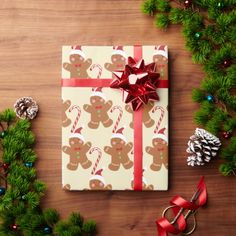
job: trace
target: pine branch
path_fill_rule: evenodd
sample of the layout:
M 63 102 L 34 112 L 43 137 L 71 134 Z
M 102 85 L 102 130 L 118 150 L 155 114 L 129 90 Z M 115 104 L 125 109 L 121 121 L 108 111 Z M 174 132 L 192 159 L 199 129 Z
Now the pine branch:
M 165 0 L 160 1 L 163 6 L 168 4 L 168 9 L 163 8 L 159 9 L 158 6 L 159 0 L 147 0 L 142 4 L 142 9 L 145 14 L 155 15 L 155 22 L 157 27 L 166 29 L 171 24 L 178 24 L 182 25 L 182 32 L 186 42 L 186 47 L 192 54 L 192 61 L 202 65 L 207 77 L 203 80 L 200 88 L 194 89 L 193 94 L 193 101 L 199 103 L 200 108 L 195 115 L 195 120 L 197 124 L 202 126 L 212 133 L 217 134 L 228 140 L 224 144 L 224 148 L 220 155 L 224 162 L 220 167 L 221 173 L 226 176 L 236 173 L 236 140 L 235 135 L 236 131 L 236 98 L 235 94 L 236 90 L 236 6 L 236 0 L 225 1 L 209 0 L 169 1 Z M 229 140 L 232 135 L 234 136 Z
M 53 209 L 42 209 L 40 206 L 41 197 L 45 194 L 46 187 L 44 183 L 37 179 L 34 163 L 38 158 L 33 150 L 33 146 L 35 141 L 35 136 L 30 130 L 31 125 L 29 120 L 17 120 L 14 111 L 8 109 L 1 113 L 0 114 L 0 122 L 6 122 L 8 125 L 1 137 L 1 146 L 4 151 L 2 157 L 2 163 L 0 166 L 0 171 L 1 184 L 3 181 L 5 186 L 1 185 L 0 192 L 0 235 L 19 236 L 39 236 L 43 235 L 62 236 L 68 235 L 73 236 L 84 235 L 88 235 L 92 236 L 96 234 L 96 224 L 92 221 L 84 222 L 81 216 L 77 213 L 73 213 L 67 222 L 60 221 L 58 212 Z

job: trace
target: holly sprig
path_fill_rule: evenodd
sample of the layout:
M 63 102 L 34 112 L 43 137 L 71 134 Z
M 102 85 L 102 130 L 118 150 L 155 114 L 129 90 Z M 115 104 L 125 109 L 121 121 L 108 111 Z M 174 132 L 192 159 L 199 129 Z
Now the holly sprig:
M 26 119 L 22 120 L 17 119 L 14 110 L 8 109 L 0 113 L 0 146 L 1 150 L 0 177 L 1 184 L 0 191 L 0 236 L 41 236 L 45 235 L 62 236 L 91 236 L 95 235 L 96 229 L 96 223 L 92 220 L 85 222 L 79 213 L 72 213 L 67 221 L 60 221 L 58 212 L 54 209 L 42 209 L 40 206 L 40 200 L 45 193 L 46 187 L 44 183 L 37 179 L 36 172 L 34 165 L 37 159 L 37 156 L 33 149 L 33 146 L 35 142 L 35 137 L 33 133 L 30 129 L 31 125 L 30 121 Z
M 166 29 L 171 24 L 175 24 L 182 25 L 182 32 L 186 42 L 186 47 L 192 54 L 192 59 L 194 63 L 201 64 L 206 75 L 202 80 L 201 87 L 193 90 L 193 101 L 199 103 L 200 108 L 195 114 L 195 120 L 197 124 L 203 126 L 211 133 L 221 137 L 223 141 L 223 147 L 220 156 L 223 161 L 219 168 L 220 172 L 226 176 L 236 174 L 236 139 L 235 135 L 236 125 L 236 95 L 235 97 L 236 88 L 236 0 L 175 0 L 171 1 L 163 0 L 146 0 L 142 5 L 142 10 L 144 13 L 155 17 L 155 23 L 158 28 Z

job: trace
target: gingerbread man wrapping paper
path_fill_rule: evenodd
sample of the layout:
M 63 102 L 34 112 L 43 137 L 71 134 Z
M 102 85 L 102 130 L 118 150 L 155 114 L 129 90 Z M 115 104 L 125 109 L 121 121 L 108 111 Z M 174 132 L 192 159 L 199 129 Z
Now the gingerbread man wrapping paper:
M 108 82 L 105 86 L 97 81 L 110 81 L 114 78 L 113 71 L 123 70 L 126 64 L 129 56 L 134 57 L 134 46 L 77 46 L 63 46 L 62 63 L 62 97 L 63 101 L 62 106 L 63 110 L 62 123 L 62 184 L 64 189 L 69 190 L 135 190 L 134 182 L 135 176 L 135 158 L 134 112 L 130 104 L 126 104 L 123 99 L 124 94 L 120 90 L 116 90 L 109 87 Z M 142 154 L 142 191 L 163 190 L 168 190 L 168 87 L 156 88 L 160 101 L 153 101 L 144 106 L 142 112 Z M 156 62 L 155 70 L 159 73 L 160 67 L 162 75 L 159 80 L 168 80 L 168 60 L 163 60 L 164 56 L 168 58 L 167 46 L 154 45 L 152 46 L 141 46 L 142 56 L 146 63 Z M 69 67 L 68 63 L 72 64 L 73 60 L 76 60 L 75 64 L 85 64 L 76 67 L 83 68 L 83 72 L 77 73 L 73 70 L 68 70 Z M 161 66 L 157 67 L 160 62 Z

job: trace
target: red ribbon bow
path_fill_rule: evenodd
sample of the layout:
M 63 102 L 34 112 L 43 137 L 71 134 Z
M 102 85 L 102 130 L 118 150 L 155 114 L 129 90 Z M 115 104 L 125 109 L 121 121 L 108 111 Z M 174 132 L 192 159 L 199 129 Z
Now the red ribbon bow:
M 131 102 L 133 110 L 136 111 L 143 105 L 148 103 L 150 100 L 154 101 L 158 101 L 159 97 L 156 90 L 158 86 L 159 82 L 159 78 L 160 74 L 155 72 L 154 71 L 155 67 L 155 63 L 151 63 L 146 66 L 143 59 L 137 62 L 131 57 L 128 58 L 128 63 L 125 67 L 124 71 L 117 71 L 112 73 L 117 77 L 111 82 L 110 87 L 113 88 L 119 88 L 128 93 L 125 100 L 125 103 L 129 103 Z
M 172 209 L 175 217 L 177 215 L 181 209 L 185 209 L 190 210 L 194 212 L 195 211 L 200 207 L 201 207 L 206 204 L 207 198 L 207 193 L 206 186 L 204 181 L 204 177 L 201 177 L 201 178 L 198 184 L 196 193 L 199 193 L 196 195 L 198 195 L 197 199 L 193 201 L 188 201 L 178 195 L 173 197 L 171 201 L 170 202 L 171 205 L 174 206 Z M 177 227 L 169 222 L 165 217 L 163 217 L 157 220 L 156 223 L 158 231 L 158 235 L 161 236 L 167 236 L 168 233 L 174 234 L 176 235 L 185 231 L 187 226 L 186 220 L 183 214 L 180 214 L 178 218 L 177 219 Z

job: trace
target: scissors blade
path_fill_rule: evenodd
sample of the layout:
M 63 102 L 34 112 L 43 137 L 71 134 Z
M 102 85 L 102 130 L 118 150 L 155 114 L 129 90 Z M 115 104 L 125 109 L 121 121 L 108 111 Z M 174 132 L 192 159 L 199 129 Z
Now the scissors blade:
M 201 189 L 197 189 L 193 195 L 190 201 L 191 202 L 195 202 L 198 198 L 202 191 Z

